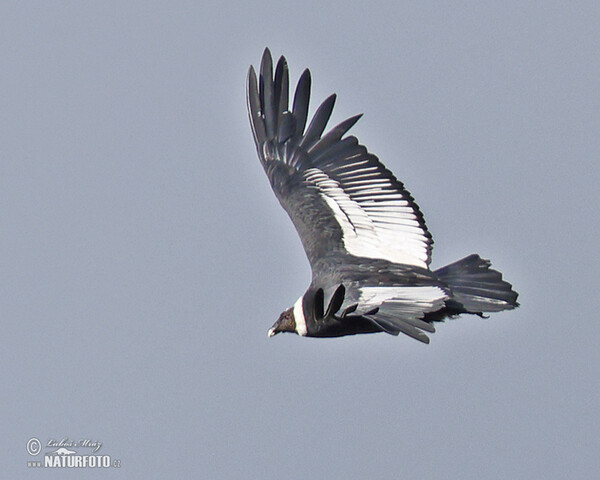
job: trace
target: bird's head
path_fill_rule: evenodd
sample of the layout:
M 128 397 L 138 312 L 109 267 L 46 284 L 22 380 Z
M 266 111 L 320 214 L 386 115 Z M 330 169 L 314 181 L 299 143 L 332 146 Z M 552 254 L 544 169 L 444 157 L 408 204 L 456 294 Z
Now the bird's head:
M 294 308 L 292 307 L 282 312 L 278 319 L 268 331 L 268 336 L 271 337 L 281 332 L 291 332 L 296 333 L 296 323 L 294 313 Z

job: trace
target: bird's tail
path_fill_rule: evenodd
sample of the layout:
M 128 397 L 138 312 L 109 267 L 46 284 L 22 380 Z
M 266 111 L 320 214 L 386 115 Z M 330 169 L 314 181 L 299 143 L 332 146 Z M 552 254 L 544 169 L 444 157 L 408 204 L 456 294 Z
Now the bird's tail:
M 503 280 L 501 273 L 490 268 L 490 261 L 483 259 L 477 254 L 473 254 L 439 269 L 434 272 L 440 280 L 448 285 L 452 293 L 451 301 L 446 303 L 451 313 L 472 313 L 481 315 L 485 312 L 496 312 L 515 308 L 519 305 L 517 301 L 518 293 L 513 290 L 511 284 Z

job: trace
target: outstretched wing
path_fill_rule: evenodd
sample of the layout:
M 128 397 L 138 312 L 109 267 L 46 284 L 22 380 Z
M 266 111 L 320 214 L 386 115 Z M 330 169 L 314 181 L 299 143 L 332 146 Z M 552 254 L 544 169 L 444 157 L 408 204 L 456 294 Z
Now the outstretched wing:
M 317 290 L 312 301 L 318 334 L 320 318 L 329 319 L 333 313 L 333 318 L 340 323 L 332 322 L 336 333 L 340 330 L 344 331 L 344 327 L 354 333 L 353 326 L 360 325 L 364 328 L 364 321 L 368 321 L 378 329 L 392 335 L 405 334 L 425 343 L 429 343 L 429 338 L 424 332 L 434 333 L 435 329 L 432 324 L 424 319 L 426 313 L 438 311 L 444 307 L 449 295 L 442 286 L 429 284 L 415 285 L 364 285 L 358 282 Z
M 301 75 L 295 92 L 292 109 L 288 108 L 289 78 L 286 60 L 281 56 L 274 73 L 270 51 L 266 49 L 263 56 L 258 80 L 253 66 L 249 70 L 247 84 L 247 100 L 250 121 L 259 157 L 277 197 L 296 227 L 313 270 L 320 259 L 341 253 L 424 268 L 428 268 L 433 241 L 418 207 L 409 193 L 390 171 L 353 136 L 344 136 L 361 115 L 350 118 L 323 134 L 332 112 L 336 96 L 331 94 L 317 109 L 307 128 L 307 122 L 311 79 L 309 69 Z
M 358 288 L 359 295 L 357 313 L 361 314 L 377 325 L 385 332 L 394 335 L 403 333 L 425 343 L 429 343 L 429 339 L 423 331 L 431 333 L 436 331 L 432 324 L 422 320 L 425 313 L 439 310 L 443 307 L 448 296 L 446 292 L 440 286 L 429 286 L 389 287 L 362 287 Z M 369 310 L 374 313 L 369 314 Z

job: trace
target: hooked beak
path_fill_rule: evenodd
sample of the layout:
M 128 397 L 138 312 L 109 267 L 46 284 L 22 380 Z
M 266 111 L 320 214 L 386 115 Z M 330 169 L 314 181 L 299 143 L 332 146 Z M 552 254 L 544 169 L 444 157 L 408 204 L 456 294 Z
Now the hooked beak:
M 279 321 L 277 321 L 268 331 L 268 338 L 270 338 L 279 333 L 281 331 L 276 328 L 279 326 Z

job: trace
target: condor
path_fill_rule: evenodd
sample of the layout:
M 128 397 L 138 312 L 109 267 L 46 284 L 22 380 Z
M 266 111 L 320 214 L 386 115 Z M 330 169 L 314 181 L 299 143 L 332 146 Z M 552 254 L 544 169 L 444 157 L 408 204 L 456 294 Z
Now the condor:
M 263 55 L 258 79 L 254 68 L 250 67 L 247 79 L 247 103 L 251 127 L 259 158 L 277 198 L 290 217 L 300 237 L 312 270 L 312 281 L 306 292 L 289 309 L 285 310 L 268 332 L 269 337 L 281 332 L 291 332 L 308 337 L 334 337 L 357 334 L 383 332 L 394 335 L 402 333 L 429 344 L 427 333 L 436 332 L 432 323 L 462 314 L 483 315 L 517 307 L 517 294 L 499 272 L 490 268 L 490 262 L 474 254 L 434 271 L 429 268 L 433 241 L 417 204 L 401 182 L 353 136 L 345 134 L 360 119 L 359 115 L 347 119 L 324 134 L 337 96 L 331 95 L 319 106 L 307 127 L 311 79 L 308 68 L 300 77 L 290 110 L 288 66 L 284 57 L 280 57 L 274 72 L 271 53 L 266 49 Z

